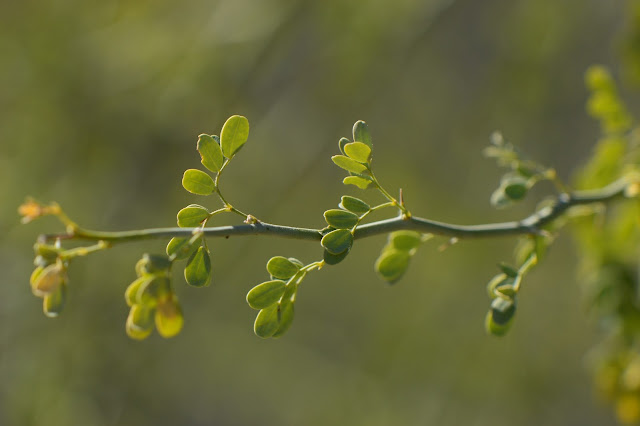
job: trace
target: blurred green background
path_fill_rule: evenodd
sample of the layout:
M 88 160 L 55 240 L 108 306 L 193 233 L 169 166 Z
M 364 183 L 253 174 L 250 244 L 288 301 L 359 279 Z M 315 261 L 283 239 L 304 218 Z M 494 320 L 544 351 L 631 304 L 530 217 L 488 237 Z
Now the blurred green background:
M 180 336 L 166 341 L 155 335 L 143 342 L 129 340 L 123 329 L 128 312 L 122 293 L 135 276 L 134 266 L 141 253 L 163 251 L 166 241 L 126 245 L 72 263 L 68 304 L 60 319 L 46 319 L 27 282 L 32 268 L 32 244 L 39 233 L 60 229 L 54 218 L 21 227 L 16 209 L 27 195 L 60 202 L 70 216 L 88 228 L 111 230 L 174 226 L 176 211 L 193 201 L 216 207 L 215 201 L 189 195 L 179 185 L 183 170 L 200 166 L 195 144 L 198 133 L 216 133 L 230 114 L 247 115 L 252 127 L 249 141 L 225 174 L 222 187 L 233 204 L 265 221 L 309 227 L 324 227 L 322 211 L 336 206 L 342 194 L 359 194 L 340 183 L 344 173 L 328 160 L 356 120 L 367 120 L 374 138 L 376 172 L 389 189 L 402 186 L 409 209 L 421 216 L 458 223 L 479 223 L 524 217 L 536 204 L 535 197 L 508 211 L 495 211 L 487 202 L 502 173 L 480 153 L 495 129 L 535 158 L 558 169 L 563 179 L 587 159 L 599 128 L 584 112 L 583 72 L 590 63 L 603 63 L 624 77 L 626 99 L 634 103 L 634 76 L 620 65 L 634 49 L 629 3 L 588 0 L 473 0 L 321 1 L 288 0 L 84 1 L 25 0 L 0 4 L 0 262 L 2 289 L 0 300 L 0 425 L 602 425 L 615 423 L 610 408 L 594 395 L 584 356 L 598 339 L 581 306 L 573 245 L 567 234 L 560 238 L 546 261 L 527 278 L 512 332 L 502 340 L 485 336 L 483 321 L 489 302 L 484 288 L 500 260 L 511 260 L 512 239 L 464 242 L 439 253 L 435 242 L 422 248 L 404 279 L 391 289 L 376 277 L 372 265 L 385 240 L 384 236 L 358 242 L 347 261 L 308 276 L 298 296 L 296 321 L 284 339 L 262 341 L 251 332 L 255 313 L 244 302 L 246 291 L 266 278 L 264 263 L 273 255 L 294 256 L 308 262 L 322 257 L 319 244 L 245 237 L 211 241 L 215 284 L 205 289 L 187 288 L 177 270 L 175 285 L 185 311 L 186 325 Z M 363 197 L 372 202 L 379 200 L 372 191 Z

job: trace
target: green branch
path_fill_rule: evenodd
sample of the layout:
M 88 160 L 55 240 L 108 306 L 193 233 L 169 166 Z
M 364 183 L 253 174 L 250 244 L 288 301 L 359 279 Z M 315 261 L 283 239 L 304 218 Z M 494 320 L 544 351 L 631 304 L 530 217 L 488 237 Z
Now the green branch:
M 598 203 L 605 203 L 624 196 L 626 190 L 630 183 L 628 178 L 622 178 L 601 189 L 560 194 L 551 206 L 544 207 L 522 220 L 518 221 L 473 225 L 458 225 L 435 221 L 413 216 L 408 218 L 403 216 L 373 222 L 359 226 L 354 233 L 354 240 L 401 230 L 408 230 L 464 239 L 533 234 L 539 234 L 542 227 L 556 219 L 573 206 Z M 266 235 L 291 239 L 321 241 L 323 234 L 322 229 L 313 229 L 279 225 L 262 222 L 250 224 L 204 228 L 160 228 L 113 232 L 94 231 L 77 227 L 66 233 L 41 235 L 38 240 L 42 242 L 60 240 L 101 240 L 113 243 L 175 237 L 189 237 L 200 230 L 205 237 L 221 237 L 259 235 Z

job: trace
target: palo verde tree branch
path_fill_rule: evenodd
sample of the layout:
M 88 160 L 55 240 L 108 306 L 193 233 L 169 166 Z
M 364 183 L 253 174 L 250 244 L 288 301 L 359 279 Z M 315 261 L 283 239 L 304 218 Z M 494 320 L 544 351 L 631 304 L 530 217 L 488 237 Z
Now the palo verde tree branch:
M 569 209 L 575 206 L 598 203 L 605 203 L 624 196 L 630 182 L 626 176 L 601 189 L 559 194 L 551 204 L 518 221 L 472 225 L 456 225 L 413 216 L 408 217 L 401 215 L 397 217 L 364 224 L 357 228 L 353 236 L 355 240 L 402 230 L 419 232 L 461 239 L 482 238 L 539 234 L 543 227 L 559 217 Z M 291 239 L 318 241 L 322 239 L 324 230 L 280 225 L 257 221 L 257 223 L 230 226 L 185 228 L 175 227 L 112 232 L 91 230 L 78 227 L 72 228 L 69 232 L 53 234 L 43 234 L 37 239 L 43 243 L 69 239 L 118 243 L 163 238 L 189 238 L 195 233 L 201 232 L 204 237 L 256 236 L 261 235 Z

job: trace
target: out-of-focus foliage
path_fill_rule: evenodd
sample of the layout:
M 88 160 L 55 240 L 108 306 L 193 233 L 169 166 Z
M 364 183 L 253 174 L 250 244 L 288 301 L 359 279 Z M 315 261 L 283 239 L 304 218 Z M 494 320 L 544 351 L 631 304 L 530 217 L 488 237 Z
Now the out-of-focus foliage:
M 487 201 L 499 175 L 479 154 L 489 134 L 497 129 L 565 177 L 589 156 L 599 130 L 583 112 L 587 96 L 581 77 L 590 63 L 605 63 L 617 72 L 615 48 L 637 30 L 625 2 L 541 1 L 359 1 L 239 0 L 166 2 L 73 1 L 61 2 L 27 0 L 0 5 L 0 263 L 3 287 L 0 308 L 0 425 L 281 424 L 600 425 L 614 422 L 608 406 L 596 403 L 580 359 L 594 340 L 576 296 L 575 258 L 567 241 L 560 238 L 542 269 L 531 272 L 512 332 L 501 341 L 485 337 L 481 323 L 486 311 L 484 282 L 494 274 L 495 261 L 510 254 L 511 242 L 491 241 L 455 245 L 442 253 L 422 247 L 393 291 L 379 283 L 371 263 L 386 241 L 373 240 L 350 253 L 346 262 L 306 278 L 295 326 L 278 341 L 256 339 L 246 325 L 254 315 L 241 296 L 264 279 L 264 271 L 245 262 L 287 252 L 293 242 L 235 239 L 215 241 L 210 248 L 216 289 L 175 288 L 185 312 L 183 333 L 169 342 L 153 336 L 141 343 L 129 340 L 121 329 L 129 310 L 121 295 L 136 278 L 132 262 L 141 252 L 163 252 L 166 242 L 94 255 L 70 269 L 66 311 L 54 320 L 44 319 L 28 285 L 33 235 L 52 226 L 46 221 L 20 229 L 15 209 L 27 195 L 60 201 L 82 223 L 102 230 L 172 225 L 176 211 L 194 200 L 179 189 L 182 172 L 193 164 L 196 135 L 217 133 L 226 117 L 237 112 L 252 119 L 252 149 L 243 156 L 244 166 L 232 170 L 225 191 L 241 209 L 277 223 L 322 226 L 321 212 L 343 194 L 342 173 L 328 161 L 337 140 L 357 118 L 376 124 L 377 172 L 393 187 L 402 186 L 410 209 L 431 216 L 469 224 L 518 217 L 535 207 L 529 201 L 497 215 Z M 306 262 L 317 258 L 319 246 L 295 242 L 295 254 Z M 618 398 L 619 413 L 631 419 L 636 402 L 634 393 Z M 624 384 L 634 384 L 634 359 L 615 360 L 611 372 L 625 364 Z M 635 276 L 626 264 L 613 263 L 607 272 L 632 282 Z M 605 246 L 622 252 L 631 230 L 619 229 L 619 243 Z M 630 36 L 627 52 L 638 55 Z M 615 376 L 599 375 L 605 385 Z

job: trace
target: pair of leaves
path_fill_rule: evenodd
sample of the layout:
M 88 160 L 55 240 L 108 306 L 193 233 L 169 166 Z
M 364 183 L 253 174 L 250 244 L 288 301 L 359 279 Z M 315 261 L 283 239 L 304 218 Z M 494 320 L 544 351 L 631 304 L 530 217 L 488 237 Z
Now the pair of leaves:
M 249 123 L 245 116 L 234 115 L 228 119 L 224 124 L 221 132 L 221 136 L 203 134 L 198 137 L 197 149 L 201 157 L 201 163 L 209 170 L 214 173 L 219 173 L 225 163 L 225 159 L 230 160 L 241 148 L 246 143 L 249 133 Z M 182 181 L 183 187 L 190 192 L 199 195 L 210 195 L 215 189 L 215 181 L 206 173 L 196 169 L 190 169 L 184 172 Z
M 149 336 L 153 329 L 154 325 L 160 335 L 165 338 L 169 338 L 178 334 L 182 329 L 184 322 L 182 311 L 176 296 L 172 293 L 166 297 L 160 300 L 154 305 L 150 305 L 136 304 L 131 307 L 126 323 L 126 332 L 130 337 L 138 340 L 142 340 Z
M 66 302 L 67 284 L 66 267 L 59 262 L 44 265 L 38 265 L 31 275 L 30 280 L 32 291 L 36 296 L 43 298 L 43 311 L 47 317 L 57 317 L 61 312 Z
M 321 244 L 325 249 L 324 259 L 326 263 L 332 265 L 340 262 L 348 253 L 353 243 L 353 231 L 359 222 L 362 216 L 372 209 L 366 202 L 357 198 L 346 195 L 342 197 L 339 205 L 340 209 L 331 209 L 324 212 L 324 218 L 330 228 L 335 228 L 322 237 Z
M 410 260 L 423 240 L 422 234 L 412 231 L 398 231 L 390 234 L 387 244 L 383 249 L 375 264 L 375 269 L 381 278 L 390 284 L 397 282 L 405 273 L 409 266 Z
M 294 315 L 294 300 L 298 285 L 306 273 L 300 270 L 303 265 L 300 261 L 294 258 L 286 258 L 279 255 L 270 259 L 267 264 L 267 270 L 273 279 L 255 286 L 247 295 L 247 303 L 254 309 L 260 310 L 254 324 L 254 333 L 262 338 L 279 337 L 285 333 L 291 325 Z

